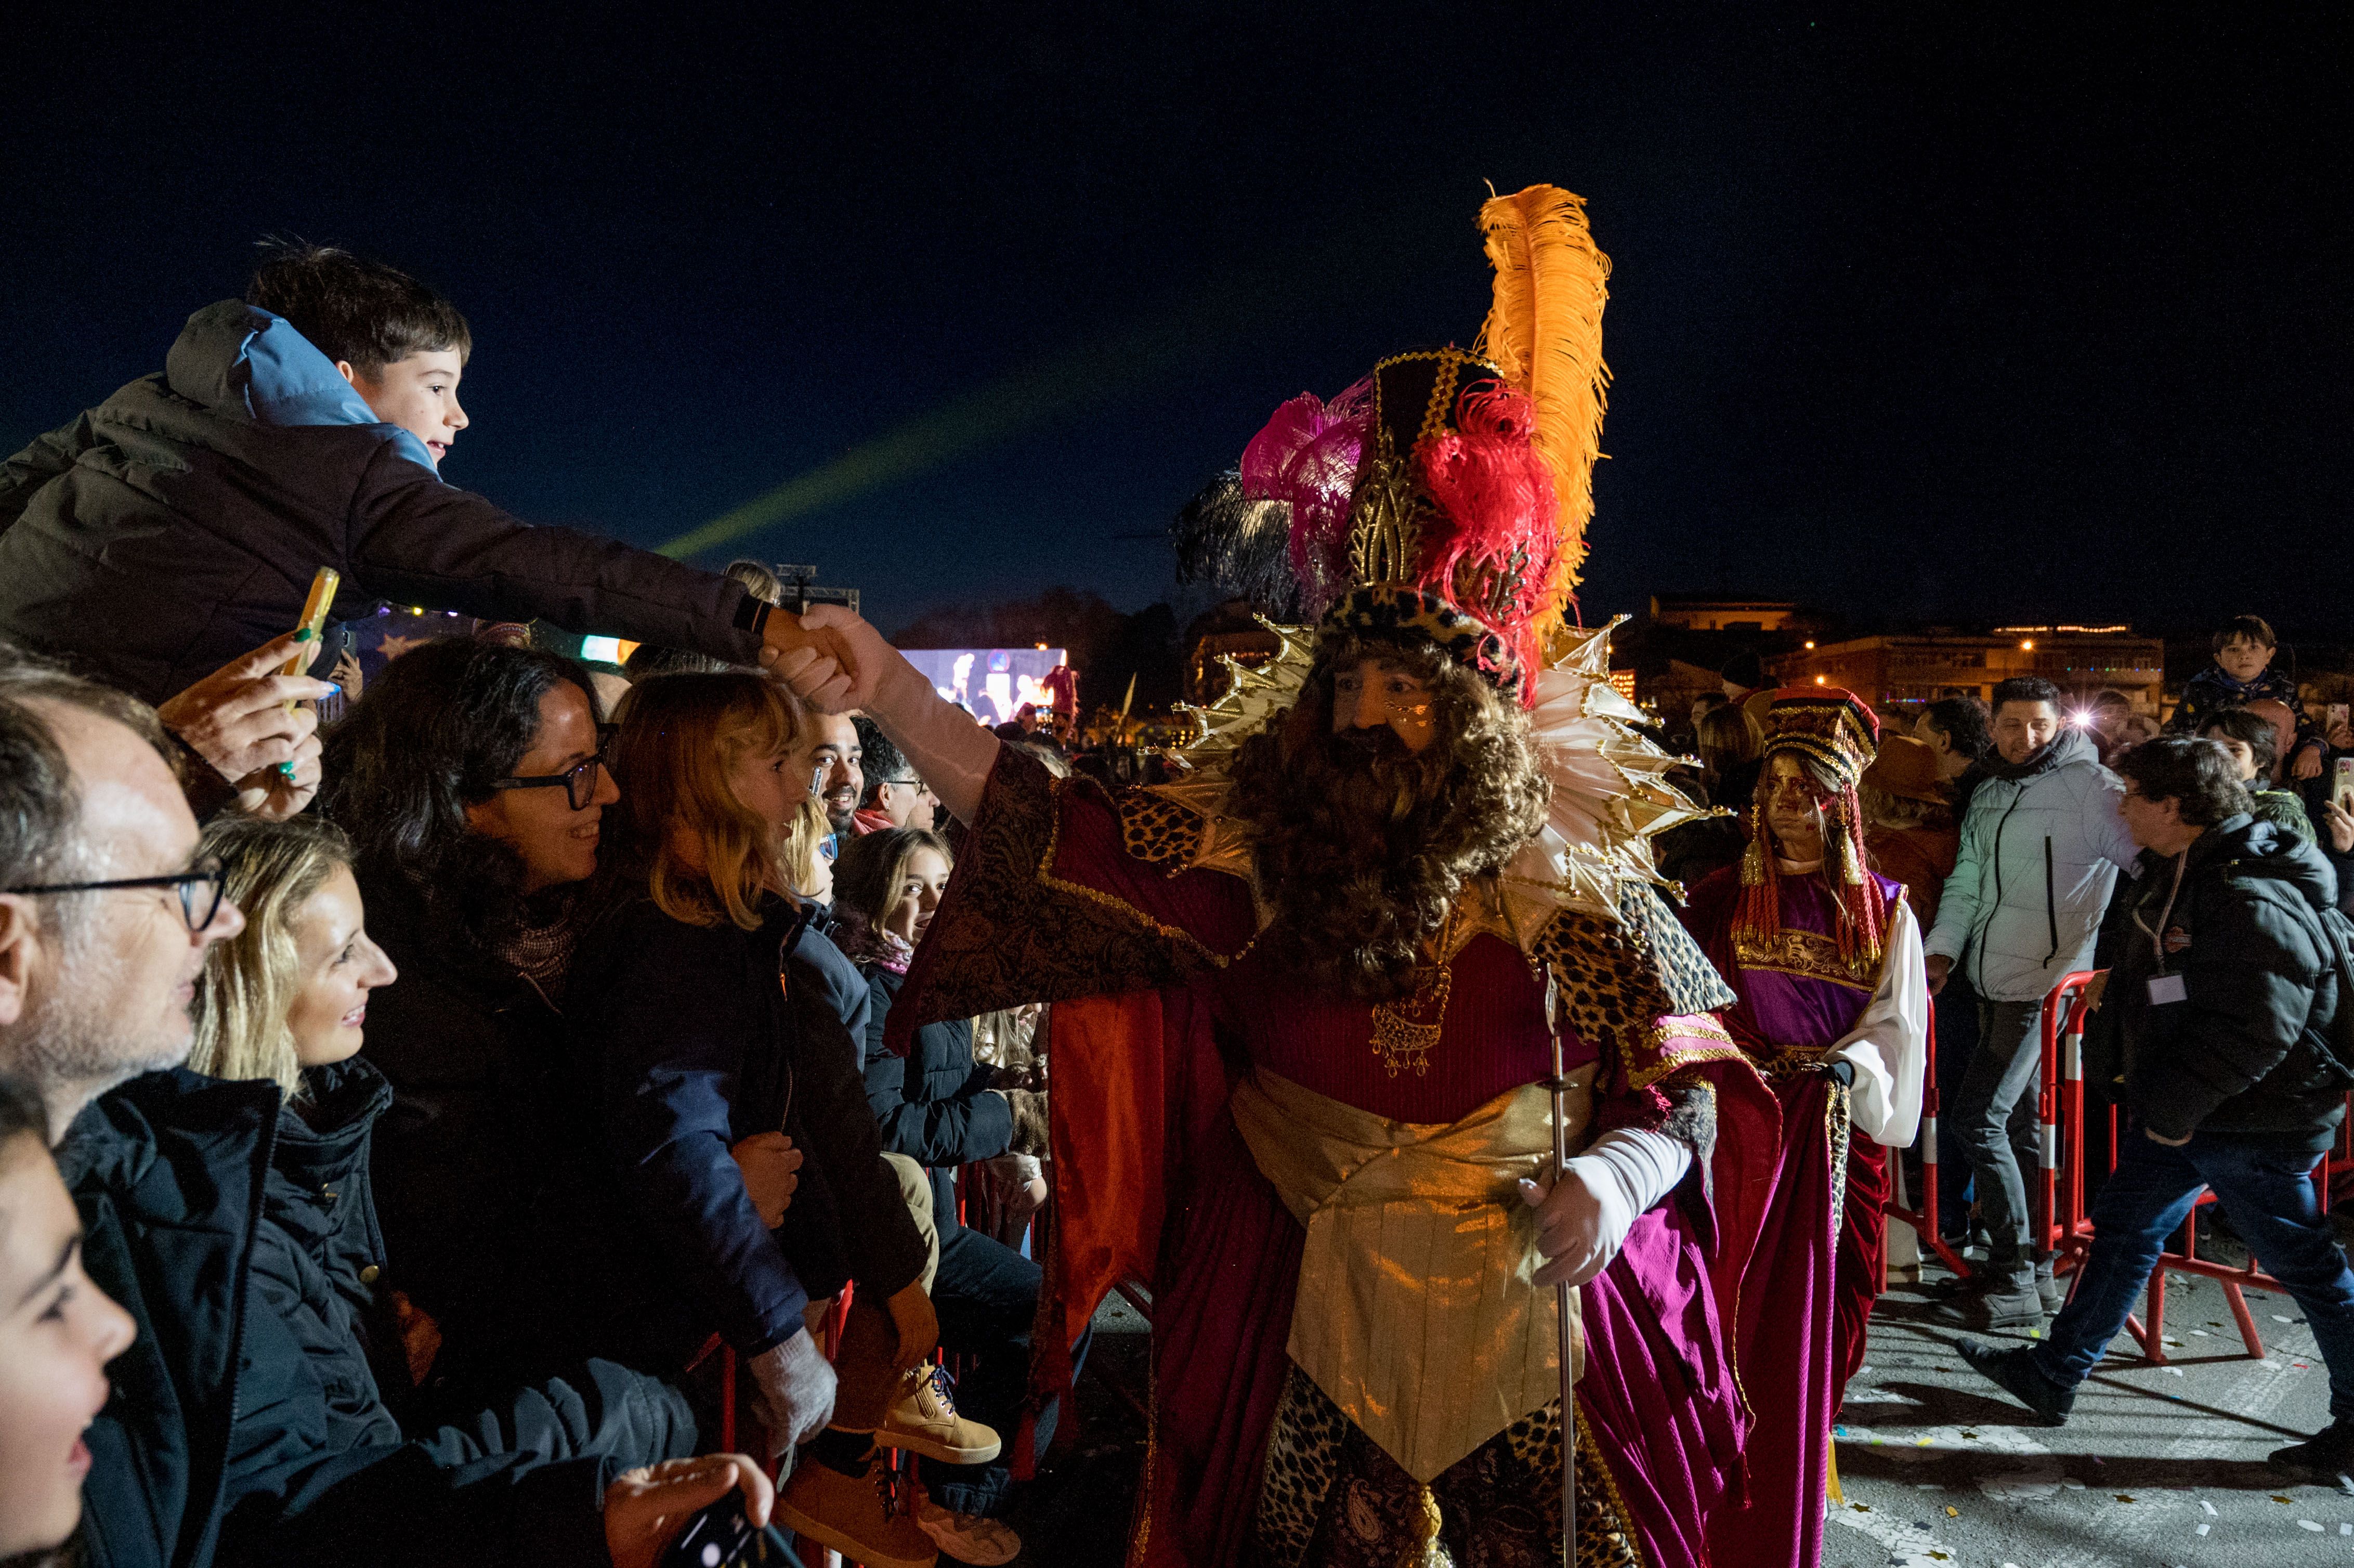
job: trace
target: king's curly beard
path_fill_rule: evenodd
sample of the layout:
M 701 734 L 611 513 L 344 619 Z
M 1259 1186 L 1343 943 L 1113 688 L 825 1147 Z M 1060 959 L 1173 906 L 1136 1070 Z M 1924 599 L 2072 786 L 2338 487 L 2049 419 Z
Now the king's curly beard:
M 1371 1001 L 1405 995 L 1426 941 L 1437 936 L 1467 882 L 1503 864 L 1543 827 L 1549 793 L 1524 715 L 1475 676 L 1430 650 L 1427 658 L 1398 661 L 1433 685 L 1438 737 L 1417 754 L 1387 727 L 1331 733 L 1329 677 L 1321 660 L 1300 710 L 1244 743 L 1232 762 L 1229 810 L 1257 827 L 1257 880 L 1277 917 L 1261 940 L 1271 959 L 1319 985 Z

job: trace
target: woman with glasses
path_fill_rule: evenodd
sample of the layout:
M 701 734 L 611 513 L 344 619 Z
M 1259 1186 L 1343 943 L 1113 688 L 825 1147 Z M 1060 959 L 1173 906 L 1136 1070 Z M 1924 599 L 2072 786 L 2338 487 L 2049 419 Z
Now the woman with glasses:
M 453 638 L 412 651 L 392 663 L 329 736 L 324 811 L 350 835 L 372 935 L 403 975 L 371 1007 L 368 1054 L 394 1087 L 395 1103 L 377 1128 L 374 1165 L 386 1244 L 413 1302 L 440 1325 L 444 1343 L 419 1398 L 422 1409 L 469 1407 L 517 1381 L 567 1368 L 591 1353 L 595 1339 L 577 1306 L 603 1270 L 604 1237 L 580 1217 L 579 1194 L 602 1175 L 593 1154 L 594 1098 L 569 1058 L 559 1009 L 572 948 L 576 896 L 596 867 L 604 816 L 619 794 L 601 759 L 607 736 L 591 677 L 574 662 L 529 648 Z

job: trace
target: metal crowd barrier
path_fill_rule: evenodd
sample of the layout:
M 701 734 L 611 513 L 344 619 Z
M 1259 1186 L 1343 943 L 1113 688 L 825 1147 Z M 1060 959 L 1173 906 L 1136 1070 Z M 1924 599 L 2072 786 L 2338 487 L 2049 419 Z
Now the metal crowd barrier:
M 1925 1043 L 1922 1111 L 1916 1142 L 1923 1164 L 1918 1208 L 1907 1209 L 1892 1201 L 1883 1209 L 1886 1216 L 1903 1221 L 1915 1233 L 1923 1247 L 1933 1251 L 1956 1277 L 1967 1277 L 1972 1273 L 1969 1264 L 1943 1237 L 1938 1221 L 1940 1211 L 1940 1174 L 1937 1142 L 1940 1101 L 1937 1080 L 1935 1009 L 1933 1001 Z M 1901 1163 L 1893 1150 L 1890 1156 L 1901 1173 Z
M 2041 1013 L 2040 1171 L 2033 1195 L 2034 1235 L 2038 1250 L 2053 1255 L 2055 1272 L 2071 1276 L 2071 1298 L 2091 1251 L 2093 1228 L 2085 1198 L 2082 1042 L 2085 1018 L 2081 1002 L 2094 974 L 2088 971 L 2068 974 L 2047 995 Z M 2166 1276 L 2173 1272 L 2215 1279 L 2221 1284 L 2249 1357 L 2262 1360 L 2265 1346 L 2243 1295 L 2248 1287 L 2285 1295 L 2285 1287 L 2262 1271 L 2253 1254 L 2241 1268 L 2196 1256 L 2198 1212 L 2216 1201 L 2212 1191 L 2202 1192 L 2183 1225 L 2181 1250 L 2162 1250 L 2147 1281 L 2145 1316 L 2128 1316 L 2126 1323 L 2152 1363 L 2166 1363 L 2164 1335 Z M 2319 1201 L 2327 1213 L 2335 1179 L 2354 1168 L 2354 1114 L 2349 1114 L 2316 1178 Z M 2107 1119 L 2108 1171 L 2115 1170 L 2121 1119 L 2114 1102 L 2102 1109 Z

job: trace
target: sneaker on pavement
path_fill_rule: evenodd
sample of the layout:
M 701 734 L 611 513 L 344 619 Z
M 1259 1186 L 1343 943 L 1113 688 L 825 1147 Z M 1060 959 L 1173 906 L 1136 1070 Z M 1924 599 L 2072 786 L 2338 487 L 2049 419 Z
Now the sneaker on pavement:
M 932 1568 L 938 1554 L 931 1538 L 912 1516 L 893 1507 L 896 1480 L 885 1456 L 877 1449 L 859 1474 L 846 1474 L 815 1459 L 804 1458 L 775 1501 L 775 1518 L 781 1526 L 871 1568 Z
M 908 1374 L 874 1436 L 880 1446 L 911 1451 L 943 1463 L 958 1465 L 984 1464 L 997 1458 L 1002 1450 L 1001 1435 L 992 1427 L 960 1415 L 953 1402 L 952 1383 L 944 1369 L 928 1362 Z
M 1956 1350 L 1972 1368 L 2005 1390 L 2053 1426 L 2063 1425 L 2073 1403 L 2074 1388 L 2059 1386 L 2032 1365 L 2033 1346 L 1999 1347 L 1963 1338 L 1954 1340 Z
M 2267 1458 L 2272 1469 L 2304 1483 L 2327 1485 L 2354 1470 L 2354 1419 L 2342 1417 L 2335 1419 L 2329 1427 L 2304 1442 L 2275 1450 Z
M 950 1510 L 925 1498 L 919 1501 L 916 1517 L 917 1524 L 945 1556 L 975 1568 L 1000 1568 L 1019 1555 L 1023 1545 L 1019 1534 L 1001 1520 Z
M 2042 1310 L 2047 1314 L 2058 1312 L 2064 1306 L 2068 1292 L 2067 1283 L 2055 1277 L 2049 1265 L 2040 1266 L 2036 1278 L 2036 1288 L 2041 1299 Z

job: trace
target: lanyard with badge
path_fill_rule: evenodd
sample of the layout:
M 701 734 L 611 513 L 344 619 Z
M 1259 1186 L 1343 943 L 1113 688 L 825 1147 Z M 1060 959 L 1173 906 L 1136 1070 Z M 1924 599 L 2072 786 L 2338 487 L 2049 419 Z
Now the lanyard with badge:
M 2177 856 L 2175 876 L 2158 922 L 2155 930 L 2136 913 L 2135 920 L 2152 940 L 2158 972 L 2147 980 L 2148 1001 L 2154 1005 L 2178 1003 L 2188 1000 L 2184 976 L 2167 972 L 2167 953 L 2164 937 L 2181 886 L 2188 858 L 2186 853 Z

